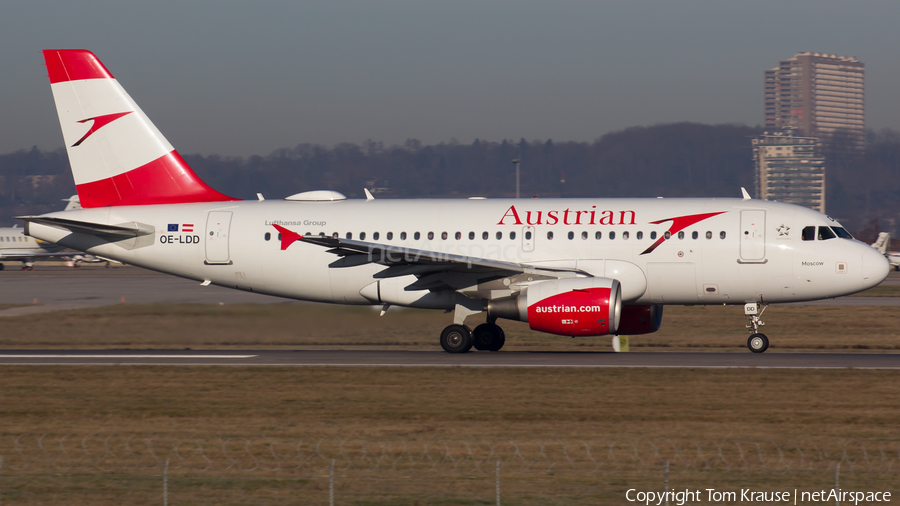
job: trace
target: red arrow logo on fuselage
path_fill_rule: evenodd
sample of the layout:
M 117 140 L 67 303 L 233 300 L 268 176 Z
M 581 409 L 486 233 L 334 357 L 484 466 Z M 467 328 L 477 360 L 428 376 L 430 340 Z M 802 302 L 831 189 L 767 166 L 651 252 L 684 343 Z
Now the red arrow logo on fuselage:
M 660 224 L 670 220 L 672 223 L 667 231 L 670 237 L 680 231 L 694 224 L 717 215 L 725 213 L 723 212 L 706 213 L 677 217 L 650 222 L 652 224 Z M 650 253 L 666 240 L 665 233 L 649 247 L 641 253 L 641 255 Z
M 300 234 L 294 232 L 276 224 L 271 225 L 280 233 L 281 245 L 281 250 L 285 250 L 292 244 L 296 241 L 304 237 Z
M 91 128 L 74 144 L 70 147 L 77 147 L 85 140 L 99 129 L 115 120 L 133 112 L 134 111 L 127 111 L 129 112 L 116 113 L 99 116 L 78 121 L 78 123 L 85 123 L 89 121 L 93 121 Z

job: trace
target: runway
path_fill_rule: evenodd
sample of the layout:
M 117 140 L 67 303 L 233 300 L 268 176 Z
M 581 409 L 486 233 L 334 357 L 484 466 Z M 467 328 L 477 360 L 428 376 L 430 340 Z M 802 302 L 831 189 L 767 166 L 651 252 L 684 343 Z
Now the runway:
M 119 350 L 109 351 L 87 350 L 68 351 L 4 350 L 0 352 L 0 366 L 133 366 L 148 365 L 181 367 L 185 366 L 340 367 L 456 367 L 489 368 L 521 367 L 530 368 L 667 368 L 712 369 L 752 368 L 763 369 L 900 369 L 900 354 L 836 353 L 775 353 L 753 354 L 749 352 L 721 353 L 638 352 L 633 353 L 559 352 L 472 352 L 464 354 L 450 354 L 440 351 L 367 351 L 345 350 L 285 351 L 259 350 L 220 351 L 202 350 L 195 351 L 175 350 Z

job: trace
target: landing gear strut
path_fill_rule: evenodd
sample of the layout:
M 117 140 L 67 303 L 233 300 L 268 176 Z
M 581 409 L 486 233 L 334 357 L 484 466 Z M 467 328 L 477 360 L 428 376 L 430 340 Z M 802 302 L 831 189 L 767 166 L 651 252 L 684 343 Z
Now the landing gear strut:
M 754 302 L 752 303 L 746 303 L 744 307 L 744 313 L 748 320 L 747 329 L 751 331 L 751 335 L 748 340 L 748 348 L 755 353 L 761 353 L 766 351 L 769 345 L 769 341 L 766 335 L 759 332 L 759 327 L 765 325 L 760 318 L 768 305 Z

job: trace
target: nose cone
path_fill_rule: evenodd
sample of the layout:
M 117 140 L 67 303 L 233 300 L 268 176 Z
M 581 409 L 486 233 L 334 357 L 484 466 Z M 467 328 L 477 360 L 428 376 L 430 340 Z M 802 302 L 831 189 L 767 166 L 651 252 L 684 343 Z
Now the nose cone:
M 863 252 L 862 263 L 863 285 L 866 290 L 879 284 L 887 278 L 890 270 L 890 264 L 886 257 L 873 248 L 869 247 Z

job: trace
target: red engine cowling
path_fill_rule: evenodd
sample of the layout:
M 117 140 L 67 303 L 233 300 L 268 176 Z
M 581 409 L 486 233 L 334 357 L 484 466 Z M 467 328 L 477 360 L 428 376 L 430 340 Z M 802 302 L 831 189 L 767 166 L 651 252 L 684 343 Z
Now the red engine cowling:
M 621 314 L 621 288 L 618 282 L 612 278 L 573 278 L 543 281 L 530 286 L 527 292 L 527 317 L 531 329 L 554 334 L 572 336 L 596 336 L 616 333 L 619 326 Z
M 651 304 L 653 305 L 629 305 L 623 306 L 620 324 L 617 331 L 619 335 L 635 335 L 652 333 L 658 330 L 661 325 L 663 310 L 663 305 Z

